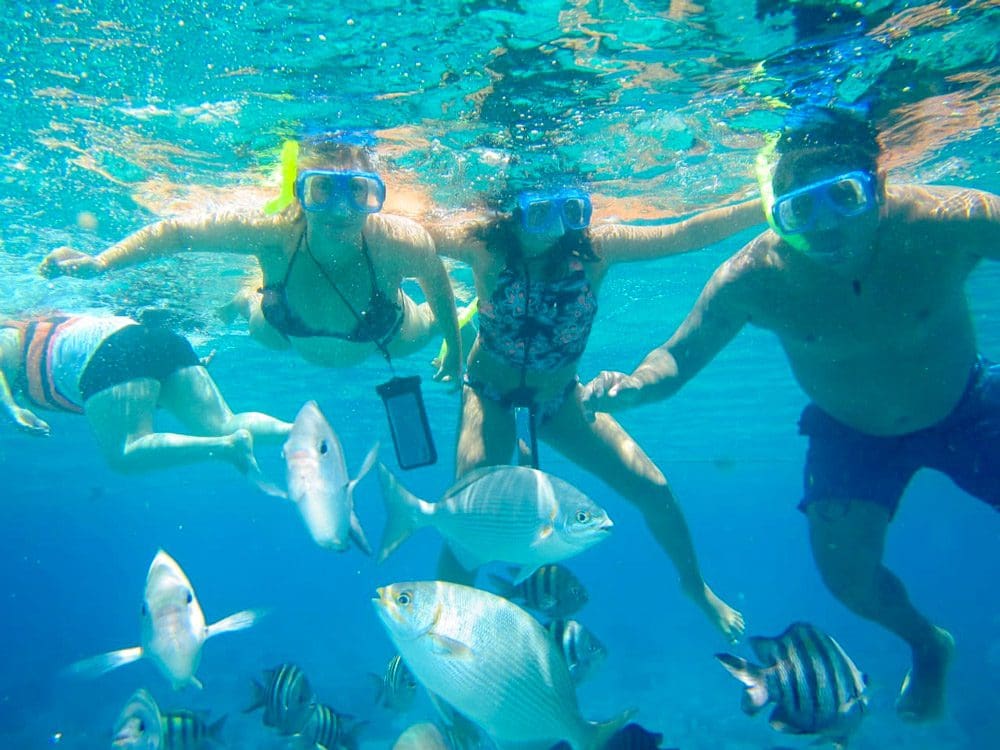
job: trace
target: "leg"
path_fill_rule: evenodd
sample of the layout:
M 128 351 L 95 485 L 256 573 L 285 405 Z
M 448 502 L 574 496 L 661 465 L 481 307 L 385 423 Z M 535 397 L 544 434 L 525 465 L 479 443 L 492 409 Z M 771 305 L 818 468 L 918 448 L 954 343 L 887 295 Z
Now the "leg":
M 735 640 L 742 635 L 744 628 L 743 616 L 719 599 L 703 580 L 687 525 L 679 505 L 663 475 L 638 445 L 609 414 L 598 413 L 593 423 L 586 419 L 579 401 L 579 386 L 551 419 L 541 425 L 539 435 L 574 463 L 599 477 L 639 509 L 657 542 L 670 558 L 679 573 L 684 591 L 728 638 Z
M 483 397 L 467 385 L 463 389 L 463 401 L 456 460 L 456 474 L 459 478 L 477 468 L 508 463 L 514 447 L 514 428 L 512 416 L 508 410 L 495 402 Z M 475 579 L 475 571 L 467 571 L 459 563 L 446 544 L 438 563 L 438 579 L 472 585 Z
M 95 393 L 84 403 L 84 411 L 99 444 L 112 468 L 122 472 L 138 472 L 210 460 L 228 461 L 244 471 L 255 465 L 252 454 L 252 436 L 244 429 L 227 436 L 201 437 L 153 431 L 153 418 L 162 388 L 156 379 L 142 378 L 115 385 Z
M 291 431 L 292 425 L 265 414 L 257 412 L 233 413 L 207 369 L 201 366 L 180 368 L 164 380 L 160 394 L 160 404 L 173 414 L 191 430 L 200 435 L 230 435 L 239 430 L 248 430 L 255 439 L 282 440 Z
M 943 712 L 945 678 L 954 643 L 948 632 L 935 626 L 913 607 L 902 582 L 882 564 L 885 536 L 890 518 L 889 510 L 875 503 L 862 501 L 818 500 L 806 505 L 813 554 L 821 576 L 832 593 L 853 612 L 895 633 L 910 645 L 913 657 L 913 667 L 904 684 L 896 709 L 904 718 L 916 721 L 938 717 Z

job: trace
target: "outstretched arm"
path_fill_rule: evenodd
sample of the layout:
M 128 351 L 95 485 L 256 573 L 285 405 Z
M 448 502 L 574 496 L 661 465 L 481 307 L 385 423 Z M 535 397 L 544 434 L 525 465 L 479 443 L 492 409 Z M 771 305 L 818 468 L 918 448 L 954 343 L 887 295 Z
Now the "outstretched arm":
M 482 243 L 476 238 L 484 225 L 481 219 L 469 219 L 458 223 L 440 224 L 426 224 L 427 229 L 433 239 L 438 254 L 473 266 L 477 253 L 482 252 Z
M 649 352 L 631 374 L 604 370 L 585 387 L 583 398 L 584 406 L 588 412 L 617 410 L 668 398 L 675 393 L 713 358 L 742 328 L 749 318 L 748 306 L 742 289 L 740 252 L 718 268 L 704 288 L 694 306 L 680 326 L 665 344 Z
M 264 245 L 269 228 L 274 226 L 274 220 L 236 213 L 224 213 L 195 217 L 185 217 L 163 220 L 149 225 L 127 237 L 96 256 L 92 256 L 65 246 L 52 251 L 41 263 L 39 271 L 43 276 L 52 277 L 61 275 L 92 277 L 110 270 L 127 267 L 183 251 L 258 254 Z
M 407 275 L 414 275 L 422 289 L 439 328 L 447 345 L 447 352 L 434 378 L 439 381 L 452 383 L 457 386 L 461 381 L 463 358 L 462 345 L 454 295 L 448 274 L 441 259 L 436 253 L 435 244 L 428 233 L 421 230 L 418 240 L 410 251 L 413 256 L 413 264 L 406 270 Z
M 604 260 L 610 263 L 647 260 L 688 252 L 711 245 L 739 232 L 765 222 L 759 198 L 733 205 L 705 211 L 685 220 L 669 224 L 652 226 L 610 225 L 596 227 L 592 234 L 595 252 Z

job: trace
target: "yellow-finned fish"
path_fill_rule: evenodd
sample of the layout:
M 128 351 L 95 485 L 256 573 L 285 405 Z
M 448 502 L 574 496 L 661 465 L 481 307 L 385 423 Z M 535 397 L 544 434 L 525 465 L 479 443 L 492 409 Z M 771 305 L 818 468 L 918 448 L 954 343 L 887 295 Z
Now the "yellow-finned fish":
M 630 711 L 613 721 L 601 724 L 584 720 L 579 711 L 574 686 L 562 655 L 548 632 L 528 613 L 506 599 L 482 590 L 443 581 L 396 583 L 379 589 L 373 603 L 390 636 L 408 666 L 424 687 L 473 722 L 502 750 L 513 747 L 546 749 L 563 740 L 574 750 L 598 750 L 629 719 Z
M 504 561 L 518 565 L 520 569 L 514 580 L 515 585 L 525 580 L 542 565 L 571 557 L 606 539 L 613 524 L 604 509 L 567 482 L 533 468 L 516 466 L 493 466 L 472 471 L 452 486 L 438 502 L 431 503 L 416 497 L 404 488 L 383 464 L 378 469 L 388 518 L 378 559 L 382 561 L 412 533 L 423 526 L 433 526 L 444 536 L 460 563 L 469 570 L 491 561 Z
M 163 550 L 159 550 L 148 571 L 141 616 L 141 645 L 96 656 L 71 665 L 70 672 L 85 676 L 96 676 L 144 657 L 150 659 L 170 681 L 175 690 L 189 685 L 202 686 L 194 675 L 200 662 L 202 646 L 206 640 L 220 634 L 242 630 L 252 626 L 261 615 L 258 611 L 244 610 L 208 626 L 191 584 L 178 563 Z

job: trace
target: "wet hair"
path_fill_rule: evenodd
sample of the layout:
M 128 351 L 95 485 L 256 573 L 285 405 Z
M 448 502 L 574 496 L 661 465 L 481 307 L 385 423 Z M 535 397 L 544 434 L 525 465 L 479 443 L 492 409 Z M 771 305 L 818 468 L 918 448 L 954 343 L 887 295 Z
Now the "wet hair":
M 508 213 L 497 213 L 477 234 L 477 239 L 483 242 L 489 252 L 504 255 L 508 262 L 522 259 L 521 244 L 516 227 L 521 221 L 520 207 L 515 207 Z M 555 241 L 548 252 L 549 270 L 555 271 L 560 265 L 570 258 L 576 258 L 584 262 L 596 262 L 600 257 L 594 252 L 588 228 L 581 229 L 567 229 L 561 237 Z
M 867 119 L 847 110 L 823 109 L 810 114 L 806 120 L 781 132 L 775 147 L 775 152 L 778 158 L 773 177 L 774 191 L 779 193 L 794 186 L 798 174 L 818 164 L 837 164 L 852 169 L 877 172 L 880 149 L 874 124 Z
M 313 137 L 302 141 L 298 165 L 299 171 L 312 168 L 378 172 L 377 156 L 369 145 L 333 137 L 327 138 Z

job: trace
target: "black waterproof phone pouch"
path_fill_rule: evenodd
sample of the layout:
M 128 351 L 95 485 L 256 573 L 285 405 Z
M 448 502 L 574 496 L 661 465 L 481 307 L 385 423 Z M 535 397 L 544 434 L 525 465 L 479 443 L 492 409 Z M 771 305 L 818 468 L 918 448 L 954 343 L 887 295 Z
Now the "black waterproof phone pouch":
M 397 460 L 401 469 L 407 470 L 434 464 L 438 459 L 420 388 L 420 377 L 416 375 L 408 377 L 395 377 L 375 388 L 385 406 Z

